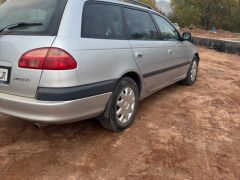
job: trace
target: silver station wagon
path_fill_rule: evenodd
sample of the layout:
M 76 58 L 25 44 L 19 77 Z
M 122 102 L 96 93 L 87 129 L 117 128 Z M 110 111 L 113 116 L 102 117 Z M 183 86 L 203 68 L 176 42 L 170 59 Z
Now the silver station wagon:
M 100 0 L 8 0 L 0 6 L 0 113 L 25 119 L 38 123 L 48 124 L 67 123 L 96 117 L 105 128 L 115 131 L 120 131 L 126 129 L 132 124 L 138 108 L 139 101 L 153 93 L 165 87 L 180 81 L 187 85 L 193 85 L 197 77 L 199 58 L 199 54 L 191 42 L 191 34 L 186 32 L 181 35 L 170 21 L 147 5 L 134 1 Z

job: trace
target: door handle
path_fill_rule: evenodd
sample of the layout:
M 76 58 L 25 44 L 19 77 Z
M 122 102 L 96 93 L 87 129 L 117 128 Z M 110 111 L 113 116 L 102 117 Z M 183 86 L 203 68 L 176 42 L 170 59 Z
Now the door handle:
M 173 54 L 173 50 L 172 49 L 168 49 L 168 52 L 169 54 Z
M 136 52 L 135 55 L 136 58 L 142 58 L 143 57 L 143 53 L 141 52 Z

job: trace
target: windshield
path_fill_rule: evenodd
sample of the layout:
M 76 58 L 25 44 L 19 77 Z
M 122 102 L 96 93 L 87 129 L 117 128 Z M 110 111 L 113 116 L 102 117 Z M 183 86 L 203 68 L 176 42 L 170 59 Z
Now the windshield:
M 51 35 L 56 35 L 58 30 L 61 19 L 67 0 L 10 0 L 0 5 L 0 30 L 10 25 L 21 23 L 41 23 L 41 26 L 20 26 L 11 30 L 6 29 L 0 33 L 2 34 L 24 34 L 22 35 L 28 34 Z

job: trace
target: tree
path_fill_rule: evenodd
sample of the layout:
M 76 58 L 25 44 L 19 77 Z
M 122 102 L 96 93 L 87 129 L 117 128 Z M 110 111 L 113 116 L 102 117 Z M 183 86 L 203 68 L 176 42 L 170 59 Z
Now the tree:
M 192 24 L 199 26 L 205 29 L 208 29 L 214 26 L 218 28 L 235 31 L 240 31 L 240 21 L 239 17 L 240 7 L 240 0 L 172 0 L 173 15 L 172 13 L 171 18 L 171 19 L 177 22 L 182 26 L 188 26 Z

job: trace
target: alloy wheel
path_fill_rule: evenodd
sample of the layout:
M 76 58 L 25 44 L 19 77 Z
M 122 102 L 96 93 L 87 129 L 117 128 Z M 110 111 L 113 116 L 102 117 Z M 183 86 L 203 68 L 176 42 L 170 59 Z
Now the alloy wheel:
M 135 109 L 136 103 L 136 97 L 134 91 L 134 90 L 129 87 L 125 87 L 127 88 L 124 88 L 117 99 L 116 110 L 116 114 L 117 120 L 121 123 L 125 123 L 129 121 L 133 115 Z

